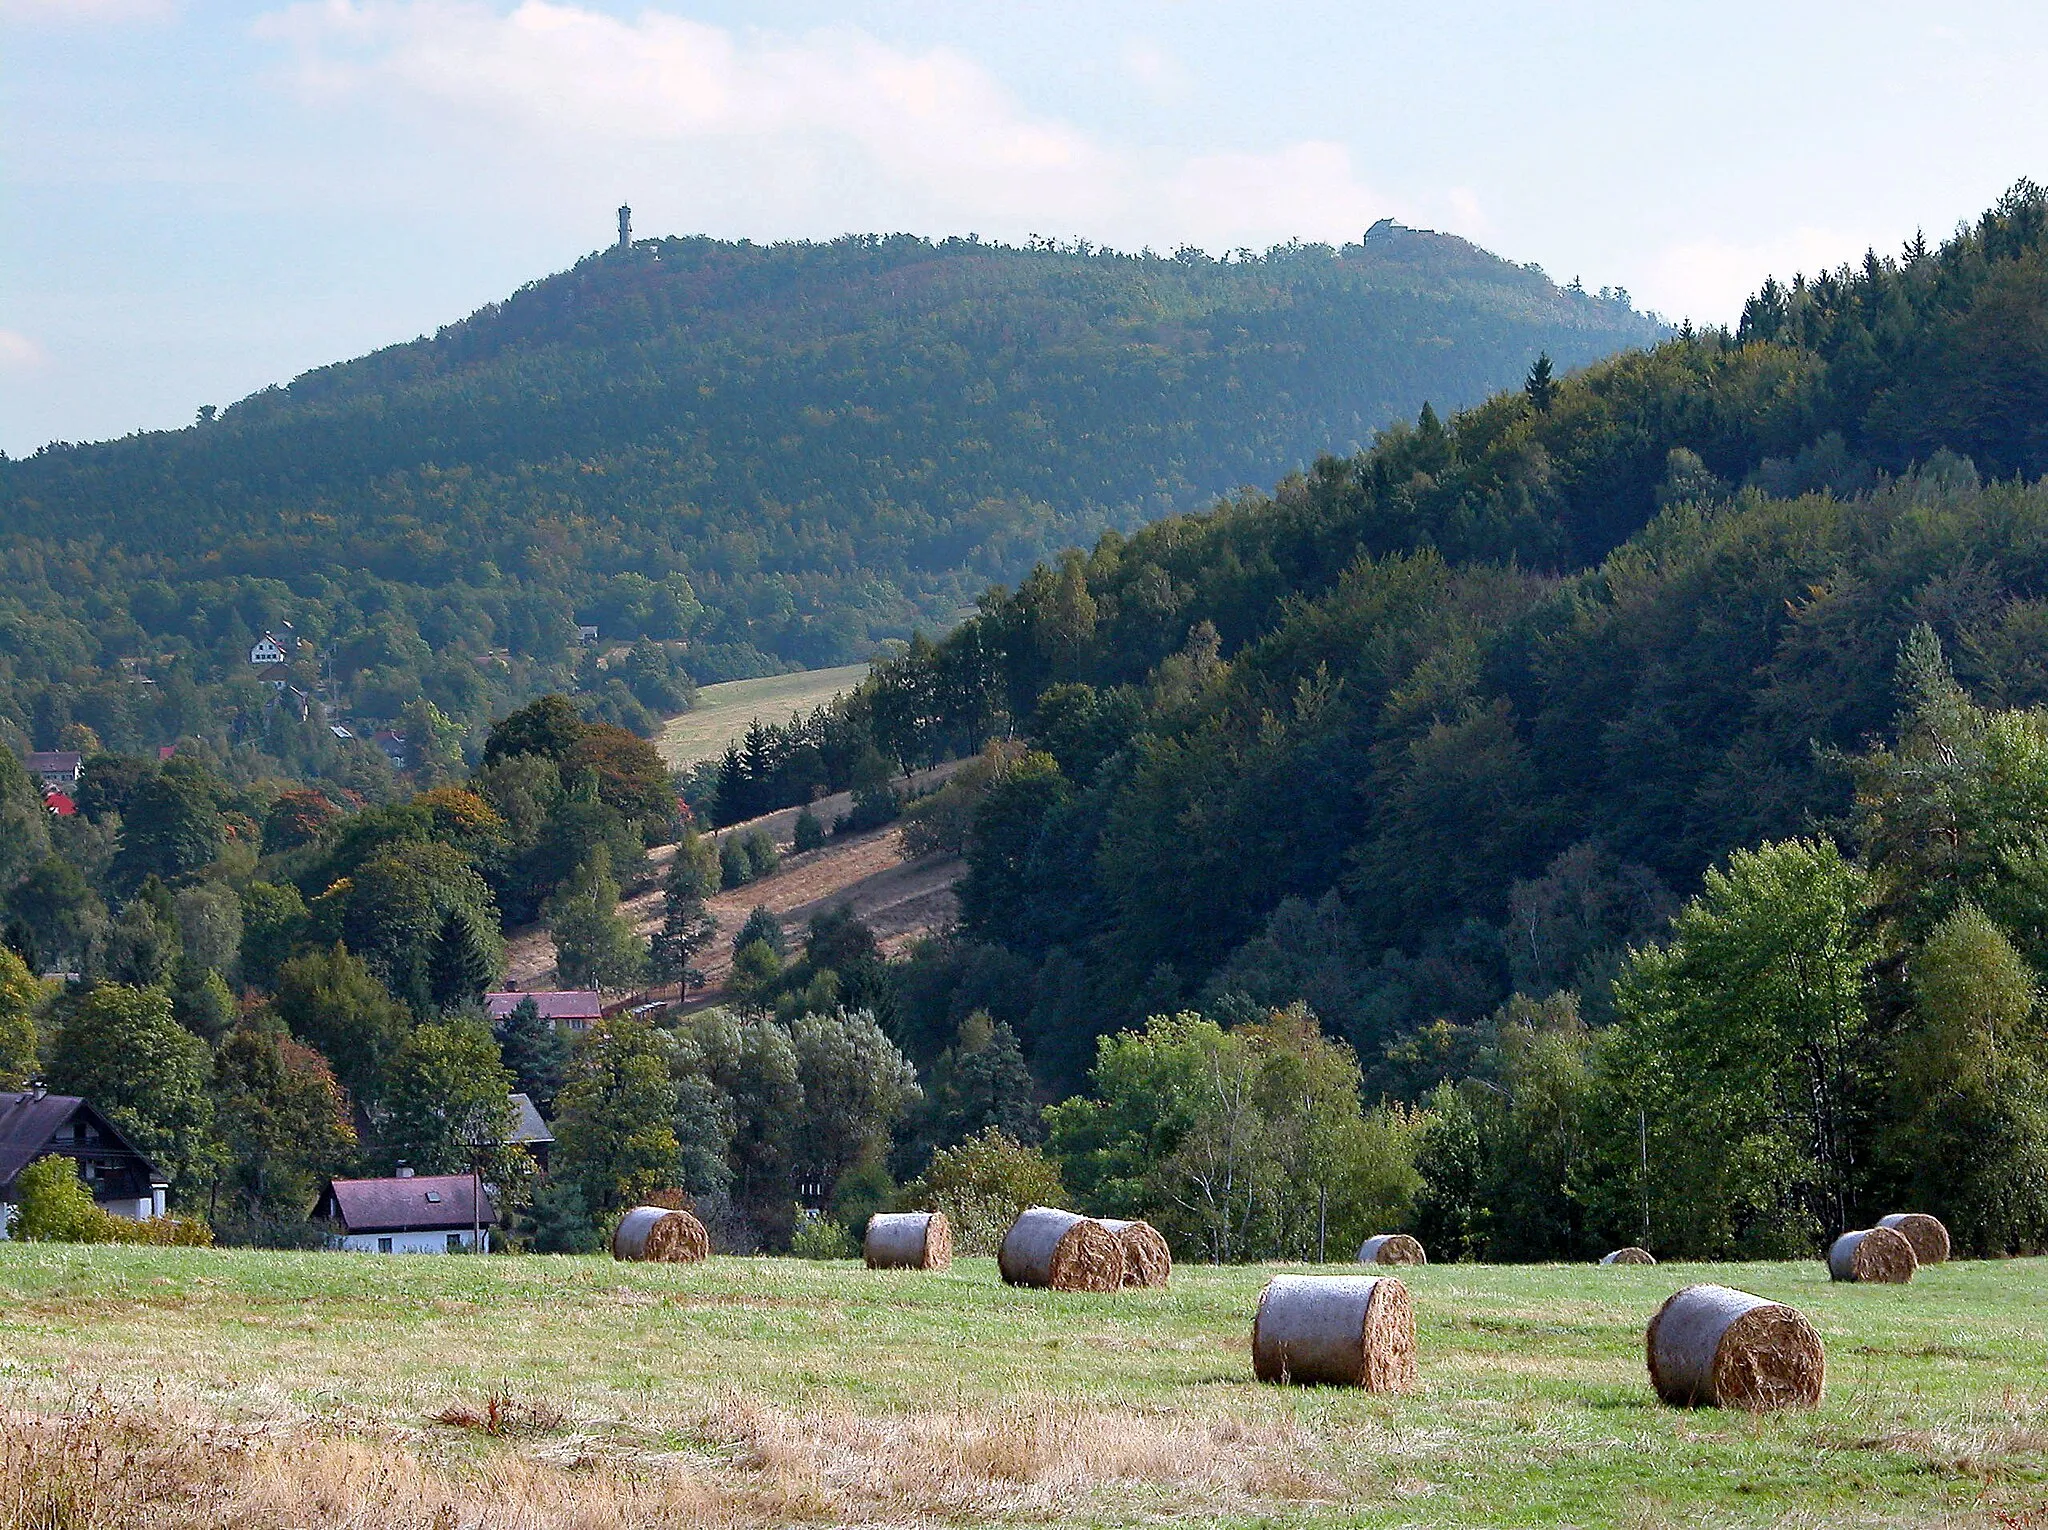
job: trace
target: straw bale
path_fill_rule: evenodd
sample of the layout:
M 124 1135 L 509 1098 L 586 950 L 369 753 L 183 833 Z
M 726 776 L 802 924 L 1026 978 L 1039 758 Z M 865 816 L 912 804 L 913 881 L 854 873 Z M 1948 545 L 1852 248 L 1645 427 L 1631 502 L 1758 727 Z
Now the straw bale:
M 1602 1257 L 1599 1263 L 1603 1266 L 1631 1265 L 1638 1266 L 1654 1266 L 1657 1262 L 1656 1258 L 1646 1250 L 1635 1246 L 1627 1246 L 1615 1250 Z
M 1881 1217 L 1876 1225 L 1902 1234 L 1912 1246 L 1918 1265 L 1924 1266 L 1946 1262 L 1951 1257 L 1951 1242 L 1949 1233 L 1944 1224 L 1934 1216 L 1921 1213 L 1897 1213 Z
M 999 1270 L 1006 1283 L 1071 1291 L 1114 1292 L 1124 1284 L 1125 1260 L 1123 1243 L 1099 1221 L 1054 1208 L 1032 1207 L 1022 1211 L 1005 1236 L 999 1254 Z
M 611 1242 L 615 1259 L 630 1261 L 689 1263 L 706 1259 L 711 1251 L 708 1234 L 702 1223 L 690 1212 L 655 1206 L 639 1206 L 627 1212 L 621 1219 Z
M 1917 1269 L 1917 1260 L 1912 1245 L 1901 1232 L 1881 1227 L 1844 1233 L 1836 1239 L 1826 1257 L 1833 1280 L 1873 1283 L 1906 1283 L 1912 1280 Z
M 1406 1392 L 1418 1379 L 1412 1299 L 1405 1285 L 1397 1277 L 1319 1276 L 1280 1275 L 1270 1280 L 1261 1295 L 1252 1334 L 1254 1372 L 1260 1381 L 1359 1386 L 1373 1392 Z
M 1824 1350 L 1820 1338 L 1806 1318 L 1791 1307 L 1719 1285 L 1702 1284 L 1685 1287 L 1665 1301 L 1646 1331 L 1646 1358 L 1653 1387 L 1664 1402 L 1680 1406 L 1721 1406 L 1760 1412 L 1791 1406 L 1812 1406 L 1821 1399 L 1825 1376 Z
M 1141 1220 L 1106 1219 L 1100 1219 L 1103 1227 L 1117 1237 L 1123 1247 L 1125 1262 L 1123 1285 L 1130 1287 L 1166 1288 L 1169 1284 L 1172 1268 L 1172 1256 L 1166 1240 L 1153 1226 Z
M 950 1224 L 942 1211 L 875 1214 L 869 1220 L 863 1242 L 864 1260 L 869 1269 L 913 1269 L 940 1271 L 950 1268 L 954 1252 Z
M 1423 1244 L 1411 1236 L 1397 1233 L 1375 1235 L 1366 1239 L 1358 1251 L 1357 1262 L 1387 1266 L 1420 1266 L 1428 1264 Z

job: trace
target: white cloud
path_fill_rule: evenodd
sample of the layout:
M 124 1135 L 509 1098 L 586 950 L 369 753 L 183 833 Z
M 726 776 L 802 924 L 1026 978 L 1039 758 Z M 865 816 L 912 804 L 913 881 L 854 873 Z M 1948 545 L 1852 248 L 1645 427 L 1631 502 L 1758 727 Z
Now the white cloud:
M 262 19 L 258 32 L 293 49 L 292 80 L 310 100 L 335 106 L 356 101 L 461 127 L 530 194 L 548 189 L 580 202 L 632 186 L 641 227 L 709 228 L 711 218 L 760 236 L 914 226 L 930 232 L 1077 235 L 1123 244 L 1262 245 L 1290 238 L 1355 238 L 1388 207 L 1357 180 L 1344 147 L 1315 141 L 1252 154 L 1159 156 L 1100 142 L 1068 123 L 1030 112 L 982 65 L 951 48 L 900 49 L 850 26 L 791 35 L 736 31 L 652 9 L 629 21 L 556 0 L 524 0 L 508 12 L 477 0 L 308 0 Z M 1174 66 L 1164 54 L 1126 61 L 1166 82 Z
M 13 330 L 0 329 L 0 372 L 25 372 L 39 367 L 46 358 L 43 348 L 30 337 Z
M 1631 291 L 1634 300 L 1676 320 L 1688 318 L 1701 323 L 1735 323 L 1746 300 L 1770 275 L 1787 282 L 1797 272 L 1809 274 L 1859 260 L 1872 241 L 1840 230 L 1803 227 L 1782 238 L 1751 244 L 1717 241 L 1690 242 L 1669 247 L 1656 256 L 1641 290 Z

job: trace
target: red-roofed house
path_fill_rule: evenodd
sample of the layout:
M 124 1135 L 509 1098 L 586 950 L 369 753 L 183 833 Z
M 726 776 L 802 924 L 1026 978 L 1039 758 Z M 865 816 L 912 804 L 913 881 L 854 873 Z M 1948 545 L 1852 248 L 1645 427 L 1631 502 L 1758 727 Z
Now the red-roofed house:
M 49 812 L 56 816 L 63 817 L 75 816 L 77 810 L 74 799 L 62 791 L 52 790 L 44 794 L 44 804 Z
M 601 998 L 596 991 L 546 991 L 524 992 L 509 990 L 484 995 L 493 1021 L 507 1018 L 523 1001 L 532 1000 L 543 1018 L 551 1020 L 557 1028 L 577 1032 L 587 1031 L 604 1013 Z
M 472 1201 L 478 1187 L 471 1175 L 416 1175 L 403 1170 L 395 1177 L 372 1179 L 333 1179 L 326 1184 L 312 1216 L 334 1225 L 328 1246 L 337 1250 L 382 1253 L 441 1253 L 471 1251 L 479 1246 L 478 1224 L 482 1251 L 488 1253 L 496 1214 L 488 1188 L 482 1189 L 480 1203 Z

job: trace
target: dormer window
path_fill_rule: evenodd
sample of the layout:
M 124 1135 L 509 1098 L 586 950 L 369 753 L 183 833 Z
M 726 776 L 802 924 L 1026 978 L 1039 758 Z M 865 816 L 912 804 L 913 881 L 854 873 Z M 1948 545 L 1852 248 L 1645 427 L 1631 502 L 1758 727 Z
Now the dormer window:
M 442 1199 L 440 1192 L 430 1190 L 424 1193 L 426 1201 L 431 1204 L 437 1204 L 441 1203 Z

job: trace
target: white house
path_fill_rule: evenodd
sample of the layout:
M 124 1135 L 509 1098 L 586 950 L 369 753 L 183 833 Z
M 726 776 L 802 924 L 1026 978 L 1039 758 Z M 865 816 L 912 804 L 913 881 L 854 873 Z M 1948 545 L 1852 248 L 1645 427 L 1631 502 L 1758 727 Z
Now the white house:
M 81 776 L 83 756 L 79 751 L 54 750 L 50 751 L 32 751 L 26 757 L 25 763 L 27 771 L 38 780 L 44 789 L 71 792 L 77 788 Z
M 390 1254 L 467 1252 L 479 1248 L 488 1253 L 496 1214 L 487 1186 L 482 1191 L 480 1204 L 472 1201 L 477 1182 L 468 1174 L 426 1176 L 403 1169 L 388 1179 L 329 1180 L 312 1215 L 333 1225 L 327 1246 L 336 1250 Z
M 287 663 L 289 657 L 283 646 L 271 635 L 267 633 L 250 649 L 249 663 L 256 666 L 279 665 Z

